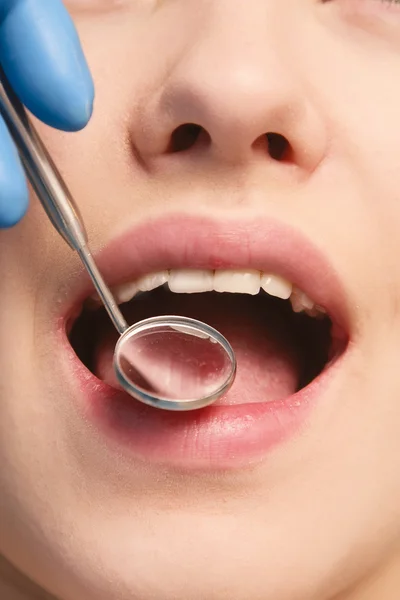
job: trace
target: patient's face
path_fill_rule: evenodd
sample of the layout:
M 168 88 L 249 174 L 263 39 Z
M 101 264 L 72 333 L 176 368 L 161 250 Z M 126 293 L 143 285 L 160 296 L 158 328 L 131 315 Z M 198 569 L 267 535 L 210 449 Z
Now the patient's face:
M 188 414 L 167 413 L 139 405 L 118 389 L 110 364 L 116 338 L 103 310 L 86 301 L 93 291 L 78 258 L 52 229 L 35 197 L 27 217 L 18 227 L 0 234 L 0 373 L 0 484 L 1 554 L 21 572 L 60 600 L 223 600 L 321 600 L 367 598 L 368 576 L 375 577 L 374 599 L 386 600 L 382 573 L 396 567 L 396 552 L 400 537 L 400 238 L 399 149 L 400 131 L 400 2 L 373 0 L 213 0 L 72 0 L 66 3 L 77 25 L 96 84 L 96 106 L 91 124 L 78 134 L 63 134 L 37 125 L 82 211 L 94 255 L 130 323 L 152 315 L 181 314 L 198 318 L 218 328 L 232 343 L 238 358 L 238 375 L 231 392 L 214 407 Z

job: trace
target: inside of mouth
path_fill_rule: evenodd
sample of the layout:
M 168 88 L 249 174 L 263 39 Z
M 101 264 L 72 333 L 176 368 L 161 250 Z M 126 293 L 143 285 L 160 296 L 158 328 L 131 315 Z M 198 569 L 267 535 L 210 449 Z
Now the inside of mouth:
M 337 352 L 331 333 L 332 325 L 328 316 L 320 319 L 293 312 L 290 302 L 274 298 L 262 291 L 257 296 L 211 292 L 196 294 L 175 294 L 163 286 L 150 292 L 142 293 L 120 307 L 129 325 L 150 317 L 165 315 L 179 315 L 198 319 L 217 329 L 229 340 L 236 354 L 238 366 L 237 376 L 230 395 L 232 403 L 271 401 L 282 400 L 306 386 L 321 373 Z M 118 335 L 102 307 L 94 311 L 85 309 L 73 325 L 69 337 L 76 354 L 89 370 L 100 379 L 115 387 L 117 386 L 112 364 L 114 350 Z

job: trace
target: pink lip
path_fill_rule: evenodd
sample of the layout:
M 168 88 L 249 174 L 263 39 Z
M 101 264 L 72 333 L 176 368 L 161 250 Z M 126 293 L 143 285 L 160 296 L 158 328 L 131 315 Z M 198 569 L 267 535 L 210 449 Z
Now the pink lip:
M 342 360 L 343 354 L 328 367 L 307 387 L 282 401 L 276 402 L 215 406 L 188 413 L 171 413 L 146 407 L 102 382 L 89 372 L 72 350 L 65 333 L 67 319 L 76 304 L 91 291 L 87 278 L 83 276 L 63 312 L 58 330 L 63 339 L 63 346 L 73 367 L 73 383 L 79 385 L 78 397 L 82 400 L 81 406 L 87 418 L 97 425 L 119 452 L 123 446 L 140 459 L 188 468 L 236 468 L 263 458 L 271 449 L 295 435 L 304 425 L 313 406 L 324 393 Z M 154 220 L 131 230 L 109 244 L 96 258 L 99 267 L 109 285 L 134 280 L 144 274 L 170 268 L 224 269 L 235 268 L 249 268 L 281 275 L 293 283 L 327 311 L 336 327 L 350 335 L 350 324 L 344 291 L 331 265 L 311 243 L 291 228 L 280 223 L 260 220 L 248 222 L 217 222 L 210 219 L 174 215 L 167 218 Z

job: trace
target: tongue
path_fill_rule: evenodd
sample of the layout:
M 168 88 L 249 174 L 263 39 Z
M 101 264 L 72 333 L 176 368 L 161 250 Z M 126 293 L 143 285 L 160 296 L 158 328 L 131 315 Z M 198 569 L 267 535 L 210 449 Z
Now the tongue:
M 127 322 L 131 324 L 147 317 L 157 315 L 177 314 L 198 319 L 205 322 L 219 330 L 230 342 L 236 354 L 238 367 L 236 379 L 232 389 L 221 403 L 228 404 L 273 401 L 280 400 L 295 392 L 300 381 L 301 362 L 294 334 L 286 311 L 277 308 L 280 302 L 267 301 L 265 297 L 256 297 L 234 294 L 213 294 L 179 295 L 160 289 L 150 294 L 139 297 L 125 307 L 124 314 Z M 114 387 L 119 387 L 114 372 L 112 362 L 117 336 L 107 317 L 103 316 L 97 324 L 98 340 L 95 347 L 93 370 L 97 377 Z

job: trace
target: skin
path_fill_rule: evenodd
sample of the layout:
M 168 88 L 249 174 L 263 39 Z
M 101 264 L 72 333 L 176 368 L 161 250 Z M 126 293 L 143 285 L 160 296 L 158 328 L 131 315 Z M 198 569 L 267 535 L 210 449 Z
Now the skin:
M 269 215 L 297 228 L 323 250 L 339 274 L 349 302 L 353 335 L 351 351 L 302 435 L 287 442 L 257 466 L 236 472 L 211 474 L 172 471 L 112 453 L 102 437 L 77 414 L 67 382 L 61 351 L 54 345 L 54 314 L 64 289 L 82 267 L 52 229 L 35 200 L 26 217 L 15 229 L 0 232 L 0 373 L 0 509 L 1 533 L 0 597 L 15 600 L 285 600 L 396 600 L 400 584 L 400 381 L 398 365 L 400 330 L 399 198 L 400 6 L 375 0 L 245 0 L 208 0 L 142 1 L 74 0 L 68 4 L 79 30 L 97 88 L 94 116 L 86 130 L 72 134 L 39 127 L 80 205 L 95 251 L 120 232 L 153 216 L 177 212 L 241 218 Z M 184 153 L 166 154 L 166 145 L 176 127 L 187 122 L 200 124 L 210 135 Z M 287 161 L 275 161 L 262 141 L 268 131 L 284 135 L 293 150 Z

